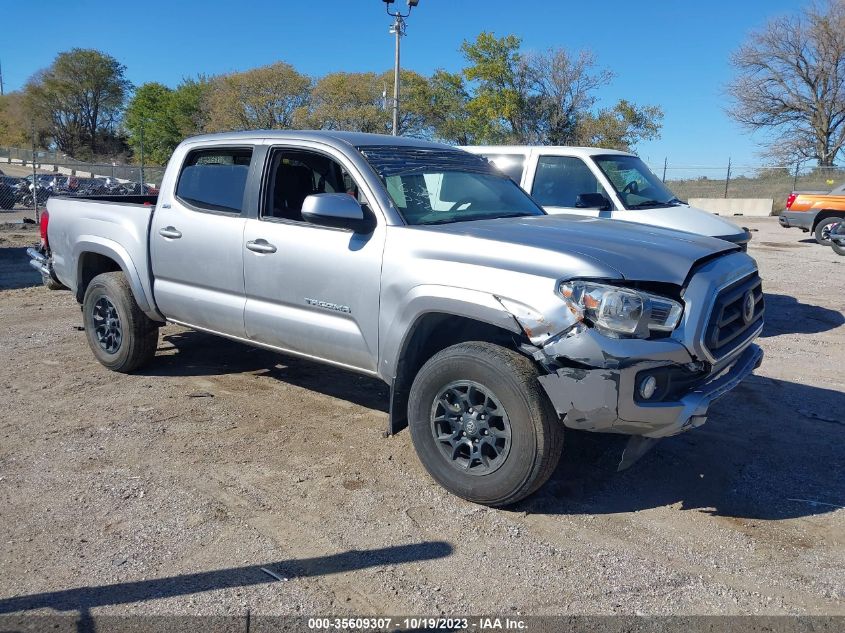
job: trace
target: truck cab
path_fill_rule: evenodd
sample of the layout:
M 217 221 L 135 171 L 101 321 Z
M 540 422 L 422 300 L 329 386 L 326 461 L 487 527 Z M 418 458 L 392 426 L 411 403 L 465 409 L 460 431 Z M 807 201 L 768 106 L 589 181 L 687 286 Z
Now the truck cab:
M 677 198 L 640 158 L 630 153 L 600 148 L 557 146 L 467 146 L 462 149 L 485 157 L 524 189 L 550 214 L 572 214 L 633 222 L 725 239 L 745 247 L 751 235 L 730 221 L 703 210 L 691 206 Z

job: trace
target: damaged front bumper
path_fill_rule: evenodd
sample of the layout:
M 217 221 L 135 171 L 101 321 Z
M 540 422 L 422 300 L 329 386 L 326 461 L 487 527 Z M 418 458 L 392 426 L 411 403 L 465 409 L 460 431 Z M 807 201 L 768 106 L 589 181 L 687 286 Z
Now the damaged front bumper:
M 735 387 L 762 363 L 763 351 L 751 343 L 717 365 L 704 369 L 703 363 L 695 363 L 683 345 L 669 339 L 663 341 L 618 341 L 627 348 L 628 360 L 623 360 L 604 349 L 605 367 L 560 367 L 538 379 L 565 425 L 574 429 L 625 434 L 647 438 L 659 438 L 674 435 L 703 424 L 712 403 Z M 685 376 L 678 388 L 666 388 L 653 399 L 647 401 L 638 396 L 638 386 L 645 376 L 666 374 L 670 372 Z M 578 346 L 588 351 L 591 346 L 600 345 L 606 348 L 609 339 L 586 329 L 575 336 Z M 632 345 L 650 350 L 647 355 L 630 354 Z M 562 341 L 547 347 L 537 353 L 545 355 L 556 352 L 554 345 L 563 346 Z

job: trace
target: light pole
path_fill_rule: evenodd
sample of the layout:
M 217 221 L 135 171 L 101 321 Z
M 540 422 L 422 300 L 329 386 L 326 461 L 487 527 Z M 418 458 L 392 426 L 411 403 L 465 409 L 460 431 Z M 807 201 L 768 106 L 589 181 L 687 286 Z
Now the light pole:
M 390 29 L 390 33 L 395 35 L 394 89 L 393 94 L 392 123 L 392 135 L 397 136 L 399 132 L 399 105 L 400 83 L 400 39 L 405 33 L 406 26 L 404 21 L 410 14 L 413 8 L 419 4 L 419 0 L 407 0 L 408 9 L 406 13 L 402 13 L 401 11 L 391 12 L 390 6 L 396 0 L 384 0 L 387 14 L 394 18 L 394 22 Z

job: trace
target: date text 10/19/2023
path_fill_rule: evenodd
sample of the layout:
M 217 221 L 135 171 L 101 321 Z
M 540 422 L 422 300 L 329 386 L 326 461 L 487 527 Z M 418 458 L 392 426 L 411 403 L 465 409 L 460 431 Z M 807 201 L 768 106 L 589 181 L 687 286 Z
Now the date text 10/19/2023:
M 308 619 L 308 629 L 319 631 L 373 631 L 392 630 L 396 628 L 417 630 L 418 629 L 460 631 L 496 631 L 500 630 L 523 631 L 527 630 L 527 624 L 523 619 L 508 617 L 479 617 L 475 618 L 457 617 L 361 617 L 335 618 L 324 618 L 317 617 Z

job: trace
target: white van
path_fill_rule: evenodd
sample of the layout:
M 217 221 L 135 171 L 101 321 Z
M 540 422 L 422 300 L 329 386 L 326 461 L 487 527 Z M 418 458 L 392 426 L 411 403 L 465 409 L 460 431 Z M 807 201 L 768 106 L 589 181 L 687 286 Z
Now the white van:
M 745 248 L 751 235 L 729 220 L 690 206 L 677 198 L 640 158 L 627 152 L 597 148 L 554 146 L 465 146 L 460 149 L 485 157 L 516 182 L 551 214 L 565 213 L 623 220 L 717 237 L 739 244 Z

